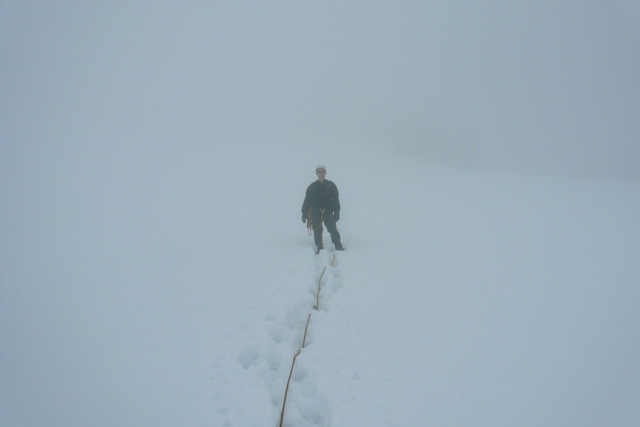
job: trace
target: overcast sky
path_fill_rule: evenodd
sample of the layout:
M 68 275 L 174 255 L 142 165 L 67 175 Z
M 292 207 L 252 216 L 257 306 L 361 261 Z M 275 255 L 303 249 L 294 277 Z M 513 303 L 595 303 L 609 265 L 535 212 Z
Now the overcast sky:
M 299 142 L 342 141 L 346 144 L 384 144 L 402 154 L 446 165 L 636 181 L 640 179 L 640 4 L 630 0 L 605 2 L 591 1 L 525 2 L 490 1 L 392 2 L 290 2 L 124 1 L 94 2 L 2 1 L 1 89 L 2 93 L 2 146 L 9 164 L 17 146 L 39 148 L 55 145 L 64 153 L 109 144 L 137 145 L 208 144 L 219 150 L 240 140 L 257 143 L 275 139 Z

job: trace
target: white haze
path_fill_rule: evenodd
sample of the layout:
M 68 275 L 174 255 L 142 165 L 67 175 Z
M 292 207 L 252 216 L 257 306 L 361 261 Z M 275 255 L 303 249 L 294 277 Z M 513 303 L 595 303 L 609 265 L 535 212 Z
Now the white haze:
M 638 255 L 640 239 L 640 7 L 633 1 L 518 4 L 511 2 L 135 2 L 1 2 L 0 11 L 0 422 L 3 426 L 176 425 L 207 426 L 240 419 L 242 393 L 256 397 L 246 417 L 272 421 L 266 384 L 249 382 L 237 363 L 253 332 L 260 342 L 264 320 L 288 306 L 312 277 L 313 262 L 298 212 L 315 164 L 324 162 L 341 190 L 345 209 L 341 223 L 349 251 L 341 258 L 342 286 L 333 296 L 333 307 L 316 326 L 318 352 L 328 348 L 320 368 L 335 389 L 313 404 L 332 413 L 335 426 L 356 416 L 385 425 L 415 425 L 426 419 L 438 425 L 522 425 L 632 425 L 640 412 Z M 321 338 L 323 333 L 342 324 L 378 357 L 363 359 L 349 340 Z M 419 335 L 420 366 L 404 350 Z M 218 375 L 247 388 L 226 387 L 208 376 Z M 339 379 L 348 368 L 360 372 L 361 381 Z M 346 359 L 332 367 L 339 352 Z
M 69 2 L 4 2 L 2 10 L 2 75 L 4 139 L 15 143 L 25 141 L 147 141 L 157 146 L 169 146 L 179 139 L 212 141 L 220 146 L 239 140 L 273 137 L 302 143 L 337 139 L 368 144 L 376 141 L 396 148 L 401 153 L 438 164 L 510 171 L 637 181 L 640 177 L 640 10 L 636 2 L 559 2 L 540 4 L 445 2 L 237 2 L 111 2 L 100 5 Z

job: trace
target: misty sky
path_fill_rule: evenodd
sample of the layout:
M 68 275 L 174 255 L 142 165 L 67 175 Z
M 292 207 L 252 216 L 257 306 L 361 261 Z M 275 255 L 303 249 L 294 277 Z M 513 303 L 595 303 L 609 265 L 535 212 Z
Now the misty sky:
M 640 5 L 630 0 L 607 2 L 459 2 L 216 2 L 194 1 L 27 2 L 3 1 L 1 33 L 2 146 L 8 168 L 15 167 L 26 145 L 35 150 L 75 151 L 105 144 L 150 144 L 157 147 L 206 141 L 219 149 L 240 140 L 344 141 L 349 144 L 385 144 L 407 155 L 443 165 L 635 181 L 640 177 Z

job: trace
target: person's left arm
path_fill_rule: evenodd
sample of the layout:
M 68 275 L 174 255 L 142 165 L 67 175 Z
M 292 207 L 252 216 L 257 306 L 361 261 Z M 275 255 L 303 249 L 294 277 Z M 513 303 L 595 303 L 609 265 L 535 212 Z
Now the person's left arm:
M 337 186 L 333 184 L 334 195 L 333 196 L 333 205 L 334 217 L 335 221 L 338 221 L 340 216 L 340 212 L 341 208 L 339 198 L 339 194 Z

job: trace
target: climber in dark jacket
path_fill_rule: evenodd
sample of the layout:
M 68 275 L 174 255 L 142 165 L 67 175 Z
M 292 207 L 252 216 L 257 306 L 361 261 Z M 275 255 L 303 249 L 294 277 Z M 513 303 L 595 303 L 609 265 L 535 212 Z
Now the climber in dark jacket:
M 306 223 L 310 217 L 317 253 L 324 248 L 322 235 L 323 231 L 322 222 L 327 227 L 336 250 L 345 250 L 341 243 L 341 238 L 336 226 L 336 222 L 340 219 L 340 208 L 339 195 L 337 187 L 333 182 L 325 179 L 326 173 L 326 168 L 322 165 L 318 165 L 316 169 L 316 174 L 319 179 L 310 184 L 306 191 L 305 198 L 302 207 L 302 222 Z

